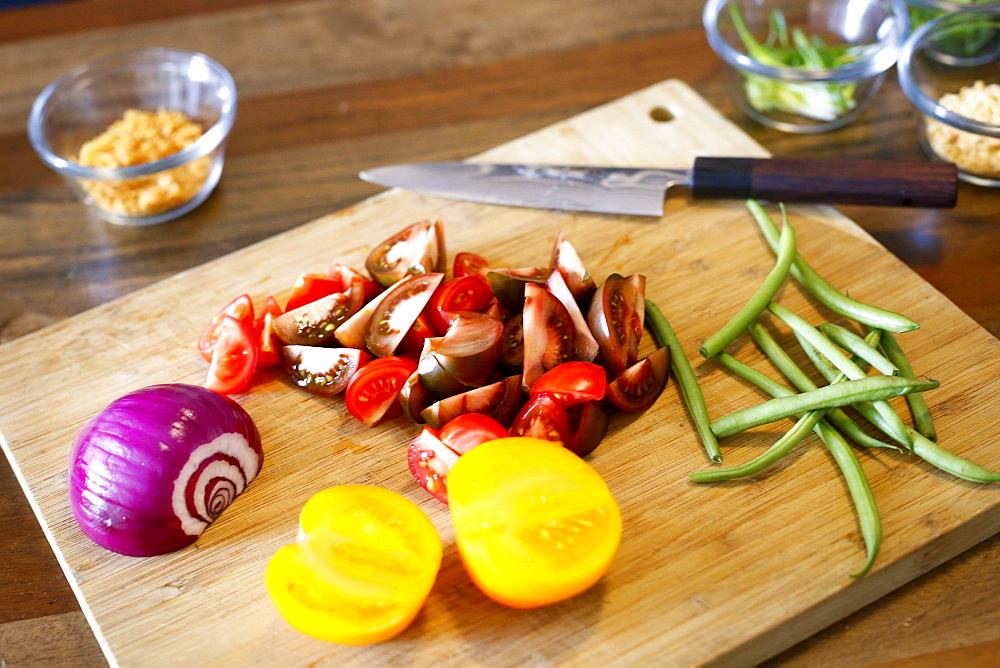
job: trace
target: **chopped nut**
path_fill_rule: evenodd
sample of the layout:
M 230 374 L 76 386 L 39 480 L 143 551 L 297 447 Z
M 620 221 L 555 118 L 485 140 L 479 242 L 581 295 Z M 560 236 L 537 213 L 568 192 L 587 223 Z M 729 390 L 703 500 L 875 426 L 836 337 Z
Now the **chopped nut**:
M 152 162 L 173 154 L 194 142 L 203 134 L 203 128 L 180 111 L 163 109 L 154 112 L 131 109 L 125 112 L 123 118 L 111 124 L 105 132 L 83 144 L 77 161 L 80 165 L 99 167 L 123 167 Z M 149 216 L 175 208 L 188 201 L 197 194 L 208 176 L 212 156 L 205 156 L 191 162 L 155 175 L 122 181 L 101 181 L 81 180 L 81 184 L 97 205 L 115 213 L 131 216 Z
M 934 120 L 927 120 L 927 138 L 931 148 L 940 157 L 953 163 L 962 170 L 969 173 L 992 177 L 1000 177 L 1000 139 L 982 136 L 956 129 Z M 991 124 L 1000 124 L 1000 85 L 993 83 L 987 85 L 981 80 L 972 85 L 961 88 L 958 92 L 943 95 L 938 101 L 942 106 L 965 117 Z

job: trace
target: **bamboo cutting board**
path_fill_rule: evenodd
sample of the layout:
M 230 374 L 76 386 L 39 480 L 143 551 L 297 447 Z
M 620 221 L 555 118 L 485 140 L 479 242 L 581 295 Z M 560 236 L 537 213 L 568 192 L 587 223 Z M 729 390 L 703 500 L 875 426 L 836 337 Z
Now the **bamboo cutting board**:
M 636 664 L 751 663 L 766 659 L 1000 530 L 1000 485 L 977 486 L 938 473 L 914 458 L 886 451 L 859 453 L 883 516 L 884 542 L 875 569 L 861 580 L 849 578 L 865 560 L 855 515 L 836 467 L 814 436 L 768 473 L 744 482 L 695 487 L 686 475 L 709 466 L 673 383 L 648 413 L 613 417 L 607 438 L 588 459 L 615 493 L 625 519 L 621 548 L 608 574 L 596 587 L 573 599 L 535 611 L 517 611 L 492 603 L 477 591 L 460 565 L 446 508 L 414 484 L 405 463 L 405 447 L 418 430 L 401 419 L 371 429 L 348 417 L 341 398 L 321 399 L 297 391 L 277 373 L 265 376 L 239 400 L 257 422 L 264 441 L 266 463 L 259 478 L 192 547 L 163 557 L 135 560 L 95 547 L 79 532 L 68 506 L 66 464 L 72 436 L 94 413 L 123 393 L 158 382 L 202 382 L 207 369 L 193 345 L 209 318 L 231 298 L 244 291 L 258 299 L 286 292 L 297 273 L 324 270 L 332 258 L 360 268 L 371 246 L 413 221 L 436 217 L 444 221 L 449 252 L 474 250 L 499 268 L 546 264 L 555 233 L 564 231 L 598 280 L 612 272 L 646 274 L 648 295 L 669 317 L 699 375 L 714 418 L 764 398 L 697 353 L 698 345 L 736 311 L 770 269 L 774 260 L 742 203 L 671 198 L 661 220 L 506 208 L 454 202 L 389 191 L 0 348 L 0 429 L 5 450 L 110 662 L 131 666 L 181 665 L 564 664 Z M 295 538 L 298 511 L 311 494 L 340 483 L 381 484 L 418 502 L 439 529 L 446 551 L 437 583 L 417 621 L 397 639 L 370 647 L 340 647 L 300 635 L 278 617 L 265 591 L 263 574 L 268 557 Z M 944 447 L 1000 470 L 1000 343 L 851 222 L 828 207 L 792 207 L 801 253 L 827 278 L 854 297 L 906 313 L 923 327 L 898 337 L 917 371 L 942 381 L 928 397 Z M 480 159 L 683 167 L 697 155 L 765 155 L 764 151 L 682 83 L 670 80 L 492 150 Z M 727 466 L 744 462 L 765 448 L 789 425 L 782 422 L 722 441 Z M 831 317 L 790 283 L 778 300 L 816 323 Z M 729 348 L 737 357 L 775 375 L 745 337 Z M 782 342 L 789 333 L 770 323 Z

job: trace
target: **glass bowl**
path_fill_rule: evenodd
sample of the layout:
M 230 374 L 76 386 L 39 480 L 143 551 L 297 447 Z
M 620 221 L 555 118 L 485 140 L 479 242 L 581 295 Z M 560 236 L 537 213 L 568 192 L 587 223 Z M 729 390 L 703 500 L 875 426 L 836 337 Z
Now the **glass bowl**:
M 898 73 L 901 89 L 919 113 L 919 140 L 928 156 L 955 163 L 961 180 L 990 188 L 1000 186 L 1000 8 L 944 14 L 924 24 L 909 36 L 900 52 Z
M 121 225 L 149 225 L 171 220 L 195 208 L 211 194 L 222 174 L 225 143 L 235 119 L 237 99 L 235 84 L 228 70 L 204 54 L 172 49 L 154 48 L 107 57 L 75 68 L 48 85 L 35 100 L 28 119 L 28 138 L 41 159 L 66 180 L 94 218 Z
M 859 116 L 880 87 L 886 71 L 895 64 L 899 49 L 907 34 L 906 8 L 900 0 L 708 0 L 704 8 L 703 20 L 709 44 L 730 67 L 730 83 L 734 98 L 746 114 L 760 123 L 786 132 L 803 133 L 823 132 L 844 126 Z

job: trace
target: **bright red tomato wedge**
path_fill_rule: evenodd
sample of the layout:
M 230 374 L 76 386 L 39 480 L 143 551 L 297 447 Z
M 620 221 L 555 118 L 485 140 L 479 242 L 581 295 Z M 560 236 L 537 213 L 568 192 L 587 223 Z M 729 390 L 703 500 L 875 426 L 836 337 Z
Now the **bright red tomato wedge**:
M 464 311 L 482 312 L 492 302 L 494 295 L 486 279 L 480 276 L 468 275 L 450 279 L 441 283 L 432 296 L 426 312 L 429 322 L 439 336 L 443 336 L 447 331 L 456 313 Z
M 285 307 L 285 311 L 290 311 L 332 294 L 344 292 L 347 287 L 340 277 L 332 277 L 324 274 L 306 273 L 298 276 L 294 284 Z
M 555 396 L 566 408 L 590 401 L 598 401 L 604 398 L 607 388 L 607 377 L 605 369 L 598 364 L 579 361 L 570 361 L 559 365 L 543 373 L 531 387 L 531 395 L 546 393 Z
M 251 328 L 240 320 L 228 315 L 224 315 L 216 329 L 217 334 L 205 387 L 220 394 L 228 395 L 239 391 L 249 383 L 254 373 L 257 364 L 258 350 Z
M 249 328 L 253 328 L 255 320 L 253 303 L 249 295 L 243 294 L 234 299 L 215 315 L 212 320 L 199 339 L 198 344 L 198 350 L 205 360 L 211 362 L 214 350 L 224 316 L 230 316 L 242 322 Z
M 275 333 L 274 326 L 274 318 L 282 314 L 282 310 L 278 302 L 273 296 L 269 296 L 262 307 L 254 325 L 254 336 L 258 346 L 258 352 L 257 367 L 278 366 L 281 362 L 281 356 L 280 343 Z
M 455 256 L 453 266 L 453 276 L 457 278 L 465 276 L 477 276 L 485 278 L 486 274 L 489 270 L 489 264 L 487 260 L 480 255 L 470 252 L 458 252 Z
M 346 406 L 351 415 L 368 425 L 375 425 L 383 419 L 401 411 L 401 407 L 398 402 L 399 391 L 412 373 L 416 371 L 417 363 L 411 359 L 399 356 L 389 356 L 375 359 L 360 368 L 351 380 L 346 392 Z M 397 411 L 389 412 L 395 406 Z
M 486 441 L 507 437 L 510 435 L 507 429 L 495 419 L 482 413 L 467 413 L 458 416 L 447 422 L 439 431 L 439 437 L 442 442 L 457 453 L 464 454 L 476 446 Z
M 444 503 L 448 503 L 447 486 L 447 479 L 448 473 L 459 457 L 459 453 L 455 452 L 440 440 L 438 431 L 426 425 L 410 444 L 407 451 L 407 460 L 409 468 L 417 483 L 436 498 Z

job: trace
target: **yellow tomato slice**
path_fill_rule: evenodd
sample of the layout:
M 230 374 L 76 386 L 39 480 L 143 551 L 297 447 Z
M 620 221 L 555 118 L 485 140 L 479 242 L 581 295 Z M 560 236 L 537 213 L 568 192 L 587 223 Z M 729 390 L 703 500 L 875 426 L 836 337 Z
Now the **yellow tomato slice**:
M 536 438 L 514 437 L 485 442 L 462 455 L 449 473 L 449 506 L 460 556 L 471 578 L 486 595 L 500 603 L 517 608 L 533 608 L 564 600 L 589 588 L 605 574 L 617 550 L 621 534 L 621 515 L 615 500 L 601 477 L 584 460 L 560 445 Z
M 442 546 L 435 527 L 417 505 L 396 493 L 381 487 L 364 485 L 343 485 L 321 491 L 308 500 L 301 511 L 298 542 L 280 549 L 269 562 L 266 573 L 267 588 L 278 611 L 290 625 L 307 634 L 324 640 L 351 645 L 379 642 L 393 637 L 404 630 L 417 615 L 435 581 L 442 557 Z

